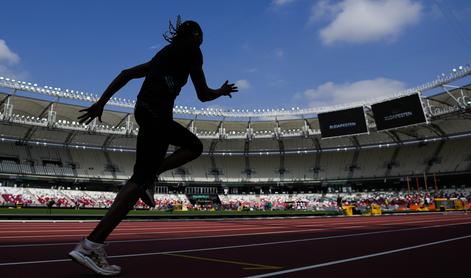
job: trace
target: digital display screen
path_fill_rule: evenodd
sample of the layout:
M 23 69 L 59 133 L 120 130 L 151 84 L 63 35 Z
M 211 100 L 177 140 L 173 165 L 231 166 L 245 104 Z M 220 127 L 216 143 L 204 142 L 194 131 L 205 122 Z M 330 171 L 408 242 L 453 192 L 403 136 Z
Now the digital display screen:
M 427 122 L 422 105 L 419 93 L 375 104 L 371 106 L 375 122 L 376 122 L 377 130 L 384 130 L 418 124 Z
M 319 124 L 322 138 L 326 138 L 366 133 L 368 132 L 365 115 L 363 107 L 352 108 L 343 110 L 328 112 L 318 114 Z

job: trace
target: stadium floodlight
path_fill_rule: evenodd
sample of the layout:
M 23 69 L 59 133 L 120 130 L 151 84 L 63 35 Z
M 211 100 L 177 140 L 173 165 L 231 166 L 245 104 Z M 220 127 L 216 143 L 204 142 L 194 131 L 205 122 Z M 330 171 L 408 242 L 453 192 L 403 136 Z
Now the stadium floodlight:
M 190 108 L 187 106 L 179 106 L 173 109 L 176 112 L 197 115 L 207 115 L 212 116 L 235 117 L 272 116 L 286 115 L 291 116 L 310 114 L 315 114 L 332 110 L 346 109 L 354 106 L 358 106 L 358 103 L 351 103 L 326 107 L 302 108 L 298 107 L 275 109 L 238 109 L 202 108 L 200 112 L 196 107 Z M 448 74 L 444 73 L 438 75 L 436 79 L 418 86 L 401 91 L 387 97 L 372 99 L 361 101 L 361 105 L 366 105 L 412 94 L 418 91 L 422 93 L 427 90 L 440 87 L 458 79 L 462 78 L 471 74 L 471 65 L 454 67 Z M 83 101 L 95 101 L 99 98 L 97 94 L 85 93 L 67 89 L 63 92 L 61 88 L 46 85 L 42 88 L 33 88 L 29 82 L 19 81 L 5 77 L 0 77 L 0 86 L 43 94 L 51 96 L 82 100 Z M 122 98 L 112 98 L 109 103 L 111 105 L 133 108 L 137 100 L 130 100 Z M 38 86 L 36 83 L 34 87 Z

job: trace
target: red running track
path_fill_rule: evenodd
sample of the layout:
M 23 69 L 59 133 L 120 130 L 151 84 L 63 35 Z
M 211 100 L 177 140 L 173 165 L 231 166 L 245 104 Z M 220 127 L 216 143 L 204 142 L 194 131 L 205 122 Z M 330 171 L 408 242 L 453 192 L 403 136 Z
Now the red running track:
M 453 275 L 468 276 L 471 250 L 471 214 L 459 213 L 365 217 L 296 218 L 268 219 L 161 221 L 137 222 L 129 221 L 121 223 L 109 238 L 107 250 L 110 262 L 123 267 L 121 277 L 222 277 L 420 277 L 441 277 Z M 67 254 L 81 238 L 88 234 L 97 222 L 19 222 L 0 222 L 0 277 L 94 277 L 95 275 L 67 258 Z

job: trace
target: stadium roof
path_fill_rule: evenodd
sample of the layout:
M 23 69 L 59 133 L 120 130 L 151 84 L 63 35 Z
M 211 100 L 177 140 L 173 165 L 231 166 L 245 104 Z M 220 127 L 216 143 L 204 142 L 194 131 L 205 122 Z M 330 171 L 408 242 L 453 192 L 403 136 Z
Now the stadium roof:
M 320 133 L 317 115 L 305 109 L 296 110 L 286 118 L 274 116 L 269 113 L 261 113 L 256 117 L 224 117 L 218 114 L 187 114 L 175 120 L 188 128 L 202 139 L 207 148 L 215 140 L 219 141 L 218 150 L 237 150 L 244 151 L 244 142 L 253 140 L 251 149 L 279 149 L 280 145 L 274 139 L 283 139 L 286 150 L 295 150 L 335 148 L 362 146 L 370 144 L 396 143 L 427 138 L 444 138 L 456 135 L 469 134 L 471 130 L 469 126 L 471 101 L 471 84 L 457 87 L 440 83 L 441 92 L 429 97 L 421 97 L 427 116 L 432 121 L 428 124 L 401 128 L 384 132 L 376 132 L 371 113 L 366 112 L 370 134 L 325 140 L 320 140 Z M 109 149 L 133 149 L 138 128 L 130 108 L 123 111 L 104 110 L 102 123 L 95 121 L 88 125 L 79 124 L 76 117 L 80 115 L 79 110 L 83 109 L 83 102 L 79 103 L 73 100 L 56 97 L 51 100 L 40 99 L 37 94 L 28 89 L 15 88 L 10 92 L 14 86 L 5 86 L 0 92 L 0 139 L 5 140 L 15 140 L 25 142 L 44 142 L 72 146 L 91 146 Z M 342 107 L 351 107 L 360 104 L 350 104 Z M 447 80 L 455 80 L 451 74 Z M 434 80 L 430 86 L 439 84 Z M 122 103 L 132 103 L 127 100 Z M 309 113 L 303 114 L 302 110 Z M 58 88 L 57 92 L 63 92 Z

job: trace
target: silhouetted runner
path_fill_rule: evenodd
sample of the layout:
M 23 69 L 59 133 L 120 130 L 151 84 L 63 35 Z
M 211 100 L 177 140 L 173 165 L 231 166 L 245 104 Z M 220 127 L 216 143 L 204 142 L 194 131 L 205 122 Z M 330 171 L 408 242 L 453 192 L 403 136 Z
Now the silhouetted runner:
M 213 100 L 221 96 L 227 96 L 231 97 L 231 93 L 238 91 L 237 87 L 226 80 L 219 89 L 212 89 L 208 87 L 202 67 L 203 57 L 200 49 L 203 39 L 203 33 L 199 24 L 194 21 L 182 22 L 178 15 L 175 27 L 170 21 L 168 30 L 163 37 L 170 43 L 164 47 L 148 62 L 122 71 L 111 83 L 97 102 L 88 108 L 79 111 L 85 113 L 78 117 L 80 123 L 88 124 L 97 117 L 100 121 L 105 104 L 114 94 L 132 79 L 141 78 L 145 79 L 138 95 L 134 113 L 136 121 L 139 126 L 136 148 L 136 159 L 132 176 L 118 193 L 111 207 L 88 237 L 83 239 L 69 255 L 72 259 L 99 274 L 107 276 L 119 274 L 122 269 L 118 266 L 107 263 L 104 242 L 108 236 L 129 212 L 140 197 L 150 208 L 155 206 L 153 195 L 154 182 L 157 176 L 166 171 L 180 166 L 200 156 L 203 149 L 201 141 L 191 132 L 173 120 L 173 109 L 175 99 L 178 95 L 190 76 L 195 88 L 199 100 L 203 102 Z M 165 158 L 169 144 L 179 147 L 177 151 Z

